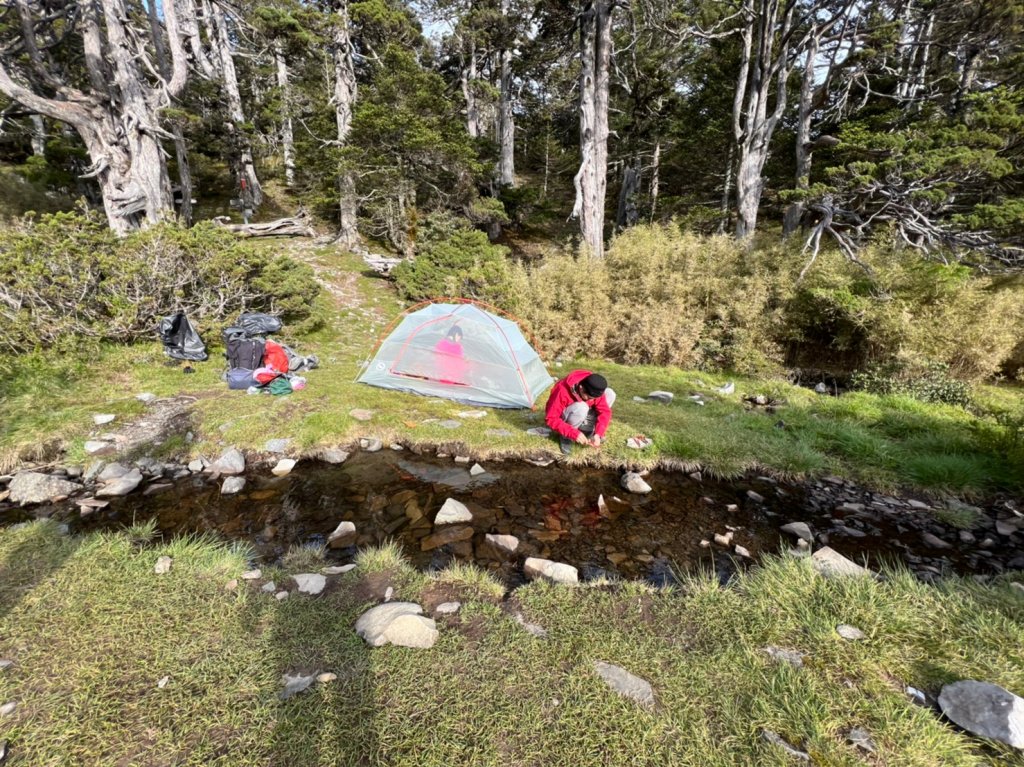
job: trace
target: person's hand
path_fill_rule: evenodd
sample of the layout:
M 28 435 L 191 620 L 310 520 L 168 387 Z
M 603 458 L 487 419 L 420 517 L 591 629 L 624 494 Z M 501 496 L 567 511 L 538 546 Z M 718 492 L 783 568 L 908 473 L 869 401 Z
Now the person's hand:
M 575 440 L 576 443 L 582 445 L 586 445 L 590 444 L 590 440 L 582 432 L 578 434 Z

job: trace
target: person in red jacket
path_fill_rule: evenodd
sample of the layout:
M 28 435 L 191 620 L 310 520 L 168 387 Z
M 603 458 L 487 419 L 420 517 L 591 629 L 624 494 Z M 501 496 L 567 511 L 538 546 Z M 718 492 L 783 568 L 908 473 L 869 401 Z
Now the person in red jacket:
M 545 408 L 547 425 L 560 436 L 560 448 L 565 455 L 570 453 L 573 442 L 598 448 L 604 440 L 606 431 L 611 421 L 611 408 L 617 395 L 607 384 L 606 379 L 599 374 L 586 370 L 575 370 L 556 383 L 552 389 Z

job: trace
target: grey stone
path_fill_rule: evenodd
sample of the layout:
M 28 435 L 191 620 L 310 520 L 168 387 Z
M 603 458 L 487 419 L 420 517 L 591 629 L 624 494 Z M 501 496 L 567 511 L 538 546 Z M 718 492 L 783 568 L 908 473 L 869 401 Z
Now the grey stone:
M 106 482 L 123 477 L 131 471 L 130 468 L 118 462 L 114 462 L 106 465 L 96 478 L 100 482 Z
M 328 543 L 331 548 L 344 548 L 353 544 L 356 536 L 356 527 L 352 521 L 342 521 L 328 537 Z
M 958 536 L 961 542 L 967 544 L 971 544 L 976 542 L 976 538 L 974 534 L 967 530 L 958 530 Z
M 171 557 L 165 555 L 158 558 L 154 566 L 154 573 L 160 575 L 168 573 L 171 569 L 173 561 Z
M 823 382 L 819 382 L 814 386 L 814 391 L 819 394 L 824 394 L 828 393 L 828 386 Z
M 231 495 L 239 493 L 244 488 L 246 481 L 244 477 L 234 476 L 225 477 L 220 491 L 222 495 Z
M 344 574 L 356 568 L 357 564 L 347 564 L 342 566 L 331 566 L 323 568 L 322 572 L 327 575 L 335 575 Z
M 469 470 L 470 475 L 475 477 L 480 475 L 486 473 L 486 469 L 485 469 L 476 462 Z
M 674 393 L 666 391 L 652 391 L 647 395 L 647 399 L 661 403 L 668 404 L 672 402 L 674 398 Z
M 452 602 L 446 602 L 438 605 L 435 609 L 435 614 L 453 614 L 457 612 L 461 609 L 461 602 L 454 601 Z
M 360 447 L 367 452 L 375 452 L 380 451 L 383 447 L 382 439 L 377 438 L 362 438 L 360 441 Z
M 434 520 L 435 525 L 449 524 L 470 522 L 473 518 L 472 514 L 466 506 L 460 502 L 449 497 L 438 512 Z
M 915 499 L 908 499 L 906 502 L 909 507 L 913 509 L 920 510 L 927 510 L 931 508 L 927 503 L 922 502 Z
M 497 550 L 510 554 L 515 553 L 518 548 L 520 542 L 517 537 L 510 535 L 486 534 L 485 541 Z
M 346 451 L 331 448 L 329 449 L 324 449 L 320 454 L 320 459 L 329 464 L 340 464 L 345 462 L 348 458 L 350 454 Z
M 642 705 L 650 707 L 655 704 L 654 692 L 649 682 L 616 665 L 600 661 L 595 661 L 595 669 L 598 674 L 612 690 L 624 697 L 634 700 Z
M 289 597 L 289 592 L 286 590 L 280 590 L 275 594 L 275 598 L 279 601 L 283 601 Z
M 65 468 L 68 478 L 73 479 L 81 478 L 84 472 L 84 468 L 80 465 L 72 465 Z
M 633 472 L 626 472 L 621 479 L 621 486 L 628 491 L 637 494 L 646 494 L 652 491 L 651 486 L 641 477 L 639 473 Z
M 145 404 L 149 404 L 155 401 L 158 397 L 154 394 L 149 392 L 143 392 L 134 396 L 139 401 Z
M 189 471 L 193 473 L 202 473 L 209 465 L 208 461 L 202 458 L 198 458 L 189 462 L 188 467 Z
M 240 577 L 244 580 L 256 580 L 262 577 L 262 573 L 261 569 L 258 568 L 243 572 Z
M 804 660 L 805 654 L 799 651 L 786 649 L 773 646 L 769 646 L 764 649 L 765 653 L 774 660 L 781 663 L 787 663 L 795 668 L 802 668 L 804 664 Z
M 274 476 L 283 477 L 290 473 L 296 464 L 295 459 L 285 458 L 281 458 L 272 469 L 271 472 Z
M 127 495 L 136 489 L 143 479 L 142 473 L 138 469 L 134 469 L 123 476 L 109 481 L 94 494 L 98 497 L 114 497 Z
M 355 630 L 370 646 L 379 647 L 388 644 L 425 649 L 433 646 L 438 636 L 435 621 L 422 615 L 422 607 L 416 604 L 407 602 L 391 602 L 371 608 L 357 620 Z
M 826 578 L 849 577 L 872 575 L 871 571 L 853 562 L 827 546 L 814 552 L 811 558 L 811 564 L 818 573 Z
M 116 414 L 97 414 L 93 416 L 93 420 L 94 424 L 98 426 L 107 424 L 113 422 L 116 418 Z
M 735 553 L 743 557 L 747 558 L 751 558 L 751 555 L 748 549 L 738 544 L 734 548 Z
M 211 472 L 221 475 L 235 475 L 242 474 L 245 469 L 245 459 L 243 454 L 236 448 L 230 448 L 223 453 L 210 467 Z
M 973 734 L 1005 743 L 1017 749 L 1024 749 L 1024 699 L 994 684 L 971 680 L 964 680 L 943 686 L 937 701 L 943 713 L 953 722 Z
M 953 545 L 941 539 L 929 532 L 924 532 L 922 535 L 922 541 L 929 547 L 940 549 L 951 549 Z
M 282 453 L 286 451 L 292 440 L 288 438 L 275 438 L 267 441 L 264 446 L 265 452 L 276 453 Z
M 0 671 L 5 670 L 10 667 L 14 665 L 14 661 L 7 659 L 0 659 Z
M 847 734 L 847 738 L 850 743 L 868 753 L 875 753 L 877 749 L 873 740 L 868 732 L 864 728 L 857 727 L 850 730 Z
M 90 455 L 101 455 L 115 452 L 115 446 L 110 441 L 102 440 L 89 440 L 84 443 L 84 451 Z
M 321 593 L 326 585 L 326 576 L 316 573 L 301 573 L 293 576 L 293 580 L 296 582 L 298 591 L 302 593 L 314 595 Z
M 786 754 L 799 760 L 811 763 L 811 758 L 809 754 L 796 748 L 783 739 L 779 734 L 769 730 L 761 730 L 761 737 L 766 741 L 782 749 Z
M 784 525 L 780 528 L 781 531 L 795 536 L 800 539 L 813 544 L 814 537 L 813 533 L 808 525 L 803 522 L 792 522 Z
M 280 694 L 280 699 L 285 700 L 308 689 L 316 679 L 316 675 L 290 675 L 286 674 L 281 678 L 284 688 Z
M 724 534 L 714 534 L 714 540 L 716 544 L 724 547 L 728 547 L 732 545 L 733 534 L 731 531 Z
M 753 490 L 747 490 L 747 497 L 756 503 L 763 503 L 765 499 L 762 495 Z
M 528 633 L 540 639 L 546 639 L 548 636 L 548 631 L 538 624 L 526 621 L 521 613 L 516 613 L 515 618 L 518 624 Z
M 857 641 L 865 639 L 866 635 L 860 629 L 848 624 L 838 624 L 835 631 L 844 639 L 850 641 Z
M 272 593 L 276 591 L 277 587 L 274 581 L 270 581 L 261 586 L 261 591 L 268 593 Z
M 551 435 L 552 431 L 549 427 L 533 427 L 526 430 L 526 433 L 533 436 L 544 437 L 548 437 Z
M 578 569 L 569 565 L 540 558 L 530 557 L 525 560 L 523 568 L 526 576 L 532 580 L 540 578 L 556 583 L 565 584 L 578 584 Z
M 8 702 L 0 706 L 0 717 L 7 716 L 11 714 L 16 710 L 17 706 L 17 702 Z
M 63 479 L 42 473 L 27 471 L 23 471 L 16 474 L 8 485 L 9 497 L 11 502 L 20 504 L 33 503 L 42 503 L 56 497 L 70 495 L 82 489 L 82 485 Z
M 455 464 L 465 465 L 469 464 L 472 459 L 468 456 L 461 456 L 457 455 L 454 459 Z

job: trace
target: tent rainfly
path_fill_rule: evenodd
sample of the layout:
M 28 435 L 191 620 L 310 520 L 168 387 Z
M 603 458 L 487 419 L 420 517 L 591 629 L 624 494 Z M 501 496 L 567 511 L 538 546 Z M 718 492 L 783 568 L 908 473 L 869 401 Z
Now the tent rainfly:
M 534 407 L 538 397 L 554 382 L 539 357 L 514 321 L 494 314 L 472 303 L 432 303 L 406 315 L 381 344 L 373 358 L 358 378 L 359 382 L 381 387 L 454 400 L 464 404 L 500 408 Z

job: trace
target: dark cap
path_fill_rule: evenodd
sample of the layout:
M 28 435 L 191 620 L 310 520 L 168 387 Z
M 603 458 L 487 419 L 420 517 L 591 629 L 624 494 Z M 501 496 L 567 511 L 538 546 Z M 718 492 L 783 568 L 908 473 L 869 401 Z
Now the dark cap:
M 593 373 L 584 378 L 580 383 L 581 387 L 590 397 L 595 398 L 602 396 L 607 386 L 607 382 L 605 378 L 599 374 Z

